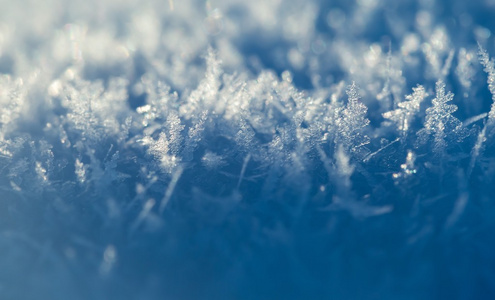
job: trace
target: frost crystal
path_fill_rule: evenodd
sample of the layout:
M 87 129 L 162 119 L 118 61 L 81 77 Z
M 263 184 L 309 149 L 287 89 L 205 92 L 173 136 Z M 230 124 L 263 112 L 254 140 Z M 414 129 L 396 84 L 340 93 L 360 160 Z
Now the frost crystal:
M 345 151 L 349 151 L 359 157 L 363 157 L 368 151 L 365 145 L 369 144 L 370 141 L 368 136 L 363 133 L 364 129 L 369 124 L 369 120 L 366 118 L 367 108 L 360 100 L 359 91 L 354 81 L 347 89 L 348 102 L 345 108 L 341 110 L 339 119 L 336 124 L 337 128 L 337 135 L 335 141 L 337 148 L 341 145 Z
M 492 131 L 495 124 L 495 61 L 489 58 L 489 56 L 485 49 L 483 49 L 479 44 L 479 59 L 481 64 L 483 65 L 484 69 L 488 76 L 487 81 L 489 90 L 492 96 L 492 101 L 491 108 L 489 113 L 487 122 L 485 126 L 489 132 Z
M 488 54 L 494 51 L 493 0 L 474 1 L 382 0 L 333 1 L 259 0 L 246 1 L 218 0 L 129 0 L 45 1 L 3 1 L 0 13 L 0 299 L 30 300 L 187 299 L 495 299 L 495 232 L 493 196 L 495 181 L 495 60 Z
M 419 112 L 421 103 L 428 95 L 425 90 L 423 86 L 419 85 L 413 89 L 413 94 L 408 95 L 404 98 L 407 100 L 398 104 L 399 108 L 395 110 L 384 113 L 383 117 L 391 120 L 396 123 L 397 129 L 401 132 L 401 136 L 405 137 L 410 130 L 411 124 L 417 113 Z
M 488 75 L 487 84 L 488 82 L 488 88 L 491 94 L 492 98 L 491 108 L 488 114 L 488 117 L 482 129 L 478 134 L 476 141 L 473 148 L 471 152 L 471 158 L 470 165 L 468 170 L 468 174 L 470 175 L 477 161 L 484 150 L 487 139 L 487 135 L 491 137 L 495 129 L 495 61 L 491 59 L 485 49 L 478 43 L 479 50 L 478 54 L 480 63 L 484 66 L 484 70 Z
M 458 141 L 463 139 L 466 134 L 465 130 L 460 121 L 451 114 L 457 110 L 457 106 L 452 104 L 446 104 L 453 100 L 454 96 L 451 92 L 445 93 L 445 83 L 441 81 L 437 81 L 435 89 L 436 91 L 436 96 L 432 101 L 432 106 L 426 110 L 426 118 L 424 126 L 418 133 L 419 142 L 423 144 L 427 143 L 432 136 L 434 140 L 433 151 L 437 154 L 444 154 L 449 141 Z

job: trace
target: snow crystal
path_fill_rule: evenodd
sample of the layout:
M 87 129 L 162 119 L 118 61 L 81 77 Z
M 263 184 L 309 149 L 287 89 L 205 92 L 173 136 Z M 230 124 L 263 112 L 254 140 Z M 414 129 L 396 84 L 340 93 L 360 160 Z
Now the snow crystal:
M 132 0 L 44 1 L 3 1 L 0 13 L 0 299 L 433 299 L 495 299 L 494 181 L 495 177 L 495 81 L 493 1 L 432 0 L 284 1 L 277 0 L 141 1 Z

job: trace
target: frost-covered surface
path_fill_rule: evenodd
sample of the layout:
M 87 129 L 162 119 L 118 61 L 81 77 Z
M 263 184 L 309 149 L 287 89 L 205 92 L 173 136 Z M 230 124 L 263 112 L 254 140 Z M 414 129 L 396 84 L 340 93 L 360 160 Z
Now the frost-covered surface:
M 116 1 L 23 1 L 2 1 L 0 19 L 0 299 L 484 299 L 495 299 L 495 81 L 493 23 L 494 0 L 419 1 L 373 0 L 343 1 L 220 0 Z

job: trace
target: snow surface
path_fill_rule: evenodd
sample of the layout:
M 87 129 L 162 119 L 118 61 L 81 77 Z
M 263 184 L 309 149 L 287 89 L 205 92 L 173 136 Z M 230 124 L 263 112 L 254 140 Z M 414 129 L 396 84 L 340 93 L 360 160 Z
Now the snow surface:
M 87 0 L 1 1 L 0 20 L 0 300 L 117 299 L 495 299 L 495 59 L 494 26 L 495 0 L 354 0 L 206 0 Z

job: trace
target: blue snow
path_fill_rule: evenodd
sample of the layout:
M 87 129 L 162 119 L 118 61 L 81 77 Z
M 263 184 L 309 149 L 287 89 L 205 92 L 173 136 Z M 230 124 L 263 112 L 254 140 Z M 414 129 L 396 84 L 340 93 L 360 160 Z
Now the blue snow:
M 0 13 L 0 300 L 219 299 L 495 299 L 495 58 L 495 1 L 491 0 L 379 0 L 329 1 L 233 0 L 103 1 L 25 0 L 2 2 Z

